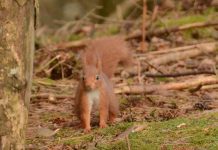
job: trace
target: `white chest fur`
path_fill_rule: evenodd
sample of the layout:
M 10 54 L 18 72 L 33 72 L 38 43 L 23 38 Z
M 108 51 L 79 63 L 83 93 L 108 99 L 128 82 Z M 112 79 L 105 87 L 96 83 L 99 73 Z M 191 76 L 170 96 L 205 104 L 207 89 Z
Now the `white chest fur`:
M 98 108 L 99 104 L 99 100 L 100 94 L 99 90 L 93 90 L 88 92 L 87 91 L 87 95 L 89 103 L 89 108 L 90 106 L 89 110 L 92 111 L 90 110 L 94 109 Z

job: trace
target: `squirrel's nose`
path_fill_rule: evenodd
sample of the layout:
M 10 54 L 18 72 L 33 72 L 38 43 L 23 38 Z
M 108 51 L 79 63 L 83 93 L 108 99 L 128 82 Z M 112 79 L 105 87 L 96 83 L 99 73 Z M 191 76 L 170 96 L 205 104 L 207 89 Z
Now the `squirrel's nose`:
M 93 82 L 89 83 L 86 83 L 86 90 L 94 90 L 96 87 L 95 83 Z
M 86 90 L 88 90 L 88 91 L 93 89 L 93 83 L 86 81 L 85 84 Z
M 89 91 L 92 89 L 90 85 L 86 85 L 86 90 Z

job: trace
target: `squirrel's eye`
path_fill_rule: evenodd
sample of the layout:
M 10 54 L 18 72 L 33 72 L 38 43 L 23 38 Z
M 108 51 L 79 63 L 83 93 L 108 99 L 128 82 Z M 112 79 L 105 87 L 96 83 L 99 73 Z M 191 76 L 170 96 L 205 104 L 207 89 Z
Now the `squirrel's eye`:
M 100 76 L 99 78 L 99 75 L 96 75 L 96 80 L 99 80 Z
M 85 80 L 85 77 L 83 75 L 82 80 Z

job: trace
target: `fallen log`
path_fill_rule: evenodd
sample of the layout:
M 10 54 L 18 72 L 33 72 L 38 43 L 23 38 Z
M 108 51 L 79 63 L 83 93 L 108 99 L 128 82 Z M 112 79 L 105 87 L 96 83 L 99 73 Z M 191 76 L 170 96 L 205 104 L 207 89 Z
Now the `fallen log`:
M 152 51 L 146 54 L 151 55 L 160 55 L 164 54 L 177 52 L 188 51 L 195 48 L 201 48 L 202 46 L 204 47 L 205 45 L 216 44 L 216 42 L 212 41 L 208 41 L 208 42 L 191 44 L 192 45 L 187 45 L 173 48 L 160 50 L 156 51 Z
M 183 59 L 195 57 L 206 53 L 211 53 L 215 51 L 217 43 L 215 42 L 213 43 L 208 43 L 200 44 L 191 49 L 187 51 L 181 51 L 173 53 L 168 53 L 170 54 L 163 55 L 160 57 L 154 56 L 156 57 L 149 62 L 153 65 L 162 65 L 166 64 L 180 60 L 184 60 Z
M 188 71 L 184 72 L 173 73 L 161 74 L 157 73 L 155 74 L 149 73 L 145 73 L 145 76 L 148 77 L 152 78 L 165 77 L 178 77 L 187 76 L 194 75 L 205 74 L 214 75 L 216 74 L 215 71 Z
M 163 50 L 159 51 L 154 51 L 146 53 L 138 54 L 136 54 L 133 56 L 139 60 L 150 60 L 155 61 L 161 58 L 161 62 L 163 58 L 165 61 L 166 59 L 166 63 L 168 58 L 170 57 L 170 60 L 167 61 L 175 61 L 178 59 L 180 60 L 181 59 L 193 57 L 195 57 L 202 54 L 203 53 L 210 53 L 214 51 L 215 50 L 218 43 L 218 42 L 206 42 L 204 43 L 196 44 L 185 46 L 168 49 Z M 184 57 L 180 57 L 180 53 L 182 56 Z M 150 62 L 151 64 L 151 61 Z
M 184 81 L 169 83 L 157 85 L 143 85 L 121 86 L 116 86 L 115 88 L 115 92 L 116 94 L 123 93 L 139 94 L 144 93 L 152 93 L 156 91 L 165 90 L 181 90 L 188 89 L 199 86 L 200 85 L 204 86 L 205 85 L 217 84 L 218 82 L 218 77 L 216 76 L 202 76 L 197 78 L 195 77 L 191 79 Z

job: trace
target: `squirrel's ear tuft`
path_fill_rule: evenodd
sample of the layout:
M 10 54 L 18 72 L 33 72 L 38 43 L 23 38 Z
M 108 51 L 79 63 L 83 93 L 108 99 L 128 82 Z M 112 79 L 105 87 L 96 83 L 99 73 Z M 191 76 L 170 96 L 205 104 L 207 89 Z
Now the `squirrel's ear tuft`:
M 97 59 L 96 64 L 96 68 L 101 71 L 102 69 L 102 63 L 100 57 L 98 53 L 96 53 L 96 61 Z
M 87 63 L 85 51 L 81 51 L 80 54 L 81 61 L 83 66 L 85 66 Z

